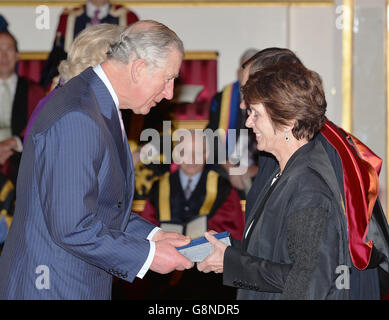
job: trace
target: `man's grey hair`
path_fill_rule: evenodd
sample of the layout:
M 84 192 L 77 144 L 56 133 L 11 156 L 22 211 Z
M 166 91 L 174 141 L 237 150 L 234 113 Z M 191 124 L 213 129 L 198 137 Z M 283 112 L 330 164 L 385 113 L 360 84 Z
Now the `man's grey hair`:
M 123 31 L 116 42 L 111 45 L 107 54 L 107 59 L 112 59 L 127 64 L 131 61 L 139 58 L 145 60 L 148 66 L 154 69 L 155 67 L 162 68 L 166 62 L 169 54 L 173 48 L 184 55 L 184 48 L 183 43 L 176 33 L 161 23 L 151 20 L 143 20 L 135 23 L 130 26 Z

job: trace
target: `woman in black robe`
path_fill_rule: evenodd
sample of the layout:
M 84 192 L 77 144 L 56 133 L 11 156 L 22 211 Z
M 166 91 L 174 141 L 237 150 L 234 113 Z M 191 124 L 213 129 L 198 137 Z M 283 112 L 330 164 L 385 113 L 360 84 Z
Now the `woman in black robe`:
M 256 200 L 246 219 L 246 226 L 240 247 L 227 246 L 214 238 L 211 234 L 205 235 L 214 247 L 213 253 L 198 265 L 198 270 L 206 272 L 223 272 L 223 283 L 238 288 L 238 299 L 349 299 L 351 261 L 348 249 L 347 225 L 342 197 L 335 174 L 327 154 L 320 141 L 312 138 L 320 131 L 325 121 L 326 102 L 321 80 L 318 74 L 298 64 L 280 63 L 255 73 L 242 89 L 245 102 L 249 109 L 249 117 L 246 123 L 256 133 L 258 150 L 272 153 L 280 164 L 277 168 Z

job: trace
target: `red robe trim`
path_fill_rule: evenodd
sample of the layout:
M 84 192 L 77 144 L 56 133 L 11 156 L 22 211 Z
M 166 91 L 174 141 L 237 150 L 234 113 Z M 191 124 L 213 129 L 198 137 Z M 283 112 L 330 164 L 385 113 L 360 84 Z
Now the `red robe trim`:
M 85 11 L 86 6 L 84 4 L 83 6 L 74 8 L 65 8 L 62 14 L 60 15 L 56 33 L 56 39 L 62 36 L 66 37 L 68 26 L 69 16 L 73 15 L 76 17 L 82 15 Z M 135 22 L 139 21 L 137 15 L 129 9 L 121 5 L 111 5 L 108 13 L 115 17 L 119 18 L 119 25 L 124 26 L 128 26 Z M 74 34 L 74 25 L 70 26 L 73 31 L 69 36 L 71 37 L 71 41 L 69 41 L 70 45 L 73 41 Z M 74 24 L 75 19 L 71 21 Z
M 365 241 L 373 208 L 378 196 L 379 182 L 378 177 L 382 164 L 382 160 L 376 155 L 365 145 L 353 136 L 327 120 L 321 132 L 321 133 L 337 151 L 340 157 L 342 163 L 346 213 L 348 228 L 349 251 L 354 265 L 360 270 L 366 269 L 369 264 L 373 245 L 372 241 Z

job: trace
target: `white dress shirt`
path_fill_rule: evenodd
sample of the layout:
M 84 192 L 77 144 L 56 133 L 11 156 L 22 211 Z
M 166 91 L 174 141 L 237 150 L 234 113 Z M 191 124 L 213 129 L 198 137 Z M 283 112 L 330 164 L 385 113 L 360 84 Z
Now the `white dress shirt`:
M 180 168 L 179 170 L 179 177 L 182 188 L 184 190 L 186 189 L 188 182 L 189 179 L 191 179 L 190 189 L 191 193 L 192 194 L 196 187 L 201 177 L 202 173 L 202 171 L 190 177 L 185 174 Z
M 5 80 L 0 80 L 0 141 L 3 141 L 12 137 L 12 130 L 11 126 L 12 114 L 12 110 L 16 89 L 18 78 L 15 73 Z M 3 98 L 5 94 L 5 90 L 4 83 L 7 83 L 10 93 L 10 97 L 11 97 L 10 101 L 6 102 L 6 99 Z M 21 152 L 23 149 L 22 142 L 18 136 L 14 136 L 18 144 L 17 151 Z
M 93 68 L 94 71 L 104 83 L 111 95 L 117 109 L 122 128 L 122 132 L 126 138 L 124 128 L 120 110 L 119 109 L 119 101 L 117 96 L 108 78 L 103 70 L 100 65 Z M 155 242 L 151 240 L 156 232 L 161 229 L 159 227 L 155 227 L 150 233 L 147 238 L 150 243 L 150 249 L 149 254 L 143 266 L 137 275 L 137 277 L 142 278 L 146 273 L 149 269 L 152 262 L 154 258 L 155 252 Z
M 122 137 L 124 142 L 126 139 L 126 135 L 124 125 L 122 118 L 121 112 L 119 108 L 119 101 L 117 96 L 108 78 L 101 67 L 101 65 L 98 65 L 93 69 L 95 72 L 103 82 L 109 91 L 114 101 L 117 110 L 122 132 Z
M 87 2 L 86 5 L 86 13 L 88 17 L 93 18 L 96 10 L 100 10 L 99 11 L 98 17 L 100 20 L 104 18 L 108 15 L 110 6 L 109 3 L 106 4 L 102 6 L 98 7 L 89 2 Z

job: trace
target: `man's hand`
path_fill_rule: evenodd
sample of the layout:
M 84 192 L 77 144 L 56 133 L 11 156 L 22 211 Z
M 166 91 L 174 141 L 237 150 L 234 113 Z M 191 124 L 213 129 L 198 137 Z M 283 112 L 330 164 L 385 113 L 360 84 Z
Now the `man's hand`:
M 158 241 L 167 239 L 171 239 L 184 240 L 188 242 L 184 244 L 184 245 L 188 244 L 190 241 L 191 240 L 190 237 L 187 237 L 179 233 L 175 232 L 167 232 L 160 229 L 154 235 L 152 239 L 152 241 Z
M 6 140 L 0 141 L 0 165 L 4 165 L 4 164 L 14 153 L 13 149 L 16 149 L 17 147 L 17 142 L 15 138 L 13 137 L 7 139 Z
M 8 159 L 12 156 L 14 152 L 10 150 L 6 150 L 4 151 L 0 151 L 0 165 L 4 165 Z
M 227 245 L 221 241 L 220 241 L 213 236 L 216 232 L 214 231 L 210 231 L 205 233 L 205 238 L 211 243 L 213 251 L 208 257 L 201 262 L 197 264 L 197 269 L 202 272 L 207 273 L 213 271 L 216 273 L 223 273 L 224 255 Z
M 169 273 L 175 270 L 183 271 L 183 270 L 192 268 L 194 264 L 188 259 L 177 251 L 176 247 L 185 246 L 190 242 L 190 239 L 184 236 L 177 233 L 167 232 L 160 230 L 154 235 L 153 240 L 157 242 L 155 242 L 156 249 L 154 258 L 150 268 L 152 271 L 163 274 Z M 164 239 L 160 240 L 154 240 L 159 238 L 157 237 L 162 235 Z M 163 233 L 157 234 L 162 231 Z

